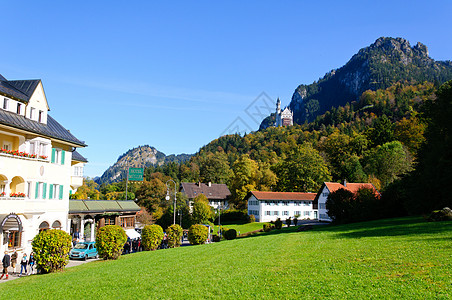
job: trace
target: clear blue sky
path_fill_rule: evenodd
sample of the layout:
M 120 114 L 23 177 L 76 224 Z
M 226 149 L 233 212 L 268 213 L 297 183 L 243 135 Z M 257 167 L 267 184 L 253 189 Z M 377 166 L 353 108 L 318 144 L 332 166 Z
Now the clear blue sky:
M 2 39 L 0 73 L 8 79 L 42 79 L 53 117 L 80 139 L 86 141 L 88 147 L 79 152 L 90 160 L 85 169 L 85 176 L 99 176 L 122 154 L 133 147 L 148 144 L 167 154 L 194 153 L 201 147 L 222 134 L 232 122 L 240 120 L 239 130 L 247 126 L 256 131 L 258 125 L 245 111 L 263 91 L 274 101 L 279 96 L 284 106 L 289 104 L 294 89 L 301 83 L 309 84 L 331 70 L 342 66 L 361 48 L 368 46 L 381 36 L 408 38 L 412 46 L 419 41 L 428 46 L 431 57 L 437 60 L 452 60 L 451 18 L 452 4 L 447 1 L 228 1 L 222 4 L 210 1 L 175 1 L 169 3 L 145 1 L 7 1 L 2 4 Z

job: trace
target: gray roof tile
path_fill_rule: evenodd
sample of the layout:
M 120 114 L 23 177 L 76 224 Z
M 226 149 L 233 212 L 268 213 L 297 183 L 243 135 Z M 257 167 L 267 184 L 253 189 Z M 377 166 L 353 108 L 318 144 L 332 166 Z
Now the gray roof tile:
M 49 115 L 47 117 L 47 124 L 43 124 L 33 120 L 28 119 L 21 115 L 6 111 L 0 109 L 0 124 L 1 124 L 28 131 L 41 135 L 49 137 L 58 139 L 64 141 L 73 143 L 80 146 L 85 147 L 86 145 L 84 142 L 79 140 L 73 135 L 54 119 Z

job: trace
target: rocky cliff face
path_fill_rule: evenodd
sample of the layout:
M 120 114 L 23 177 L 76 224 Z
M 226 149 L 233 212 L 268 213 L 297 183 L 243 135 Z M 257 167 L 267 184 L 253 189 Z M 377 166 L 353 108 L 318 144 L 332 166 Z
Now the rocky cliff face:
M 111 166 L 105 171 L 101 177 L 96 179 L 97 184 L 107 183 L 107 184 L 123 180 L 126 176 L 126 171 L 128 167 L 148 167 L 152 165 L 161 165 L 171 161 L 180 162 L 188 160 L 192 155 L 183 154 L 177 155 L 171 155 L 167 156 L 153 147 L 147 145 L 143 146 L 139 146 L 128 151 L 119 157 L 116 163 Z
M 331 71 L 318 81 L 308 85 L 303 84 L 297 87 L 292 97 L 290 107 L 294 112 L 295 122 L 301 124 L 306 120 L 311 121 L 318 115 L 335 106 L 343 105 L 349 102 L 358 100 L 360 95 L 367 90 L 384 89 L 398 81 L 419 82 L 428 81 L 442 83 L 452 78 L 452 61 L 436 61 L 429 57 L 427 46 L 419 43 L 412 47 L 408 41 L 402 38 L 395 38 L 381 37 L 368 47 L 362 49 L 349 60 L 346 65 L 336 70 Z

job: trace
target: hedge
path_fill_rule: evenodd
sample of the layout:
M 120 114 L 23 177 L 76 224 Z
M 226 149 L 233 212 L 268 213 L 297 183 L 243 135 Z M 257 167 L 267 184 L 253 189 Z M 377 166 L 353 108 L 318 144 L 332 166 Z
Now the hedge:
M 61 270 L 68 264 L 69 258 L 69 252 L 71 249 L 71 236 L 65 231 L 57 229 L 52 229 L 50 230 L 42 231 L 37 235 L 34 238 L 32 242 L 32 247 L 37 268 L 42 273 L 48 273 Z
M 198 245 L 203 244 L 205 243 L 208 237 L 208 229 L 206 226 L 198 224 L 194 224 L 196 225 L 193 225 L 189 228 L 188 237 L 190 244 L 194 245 Z
M 145 250 L 149 251 L 150 250 L 155 251 L 153 250 L 159 249 L 158 248 L 162 241 L 164 237 L 164 233 L 162 227 L 159 225 L 155 224 L 153 225 L 149 225 L 145 226 L 142 230 L 141 236 L 142 240 L 142 244 Z
M 181 239 L 183 234 L 183 230 L 181 226 L 177 224 L 172 224 L 174 225 L 169 226 L 166 231 L 167 235 L 168 243 L 168 247 L 171 248 L 179 247 L 181 244 Z
M 99 256 L 106 260 L 111 259 L 118 259 L 122 253 L 123 247 L 127 240 L 127 236 L 124 230 L 121 226 L 117 225 L 107 225 L 102 227 L 97 230 L 96 239 L 96 245 L 98 252 Z

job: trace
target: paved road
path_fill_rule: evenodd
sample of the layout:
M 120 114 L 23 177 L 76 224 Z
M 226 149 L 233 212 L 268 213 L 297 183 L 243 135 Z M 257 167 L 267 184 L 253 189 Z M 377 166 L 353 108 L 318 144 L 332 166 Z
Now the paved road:
M 98 260 L 99 259 L 89 259 L 85 261 L 81 260 L 69 260 L 69 262 L 66 268 L 71 267 Z M 9 275 L 9 279 L 5 281 L 5 276 L 1 281 L 0 279 L 0 283 L 8 281 L 13 280 L 20 278 L 19 274 L 12 274 L 12 269 L 10 266 L 9 270 L 10 274 Z M 17 268 L 17 266 L 16 265 L 16 270 L 20 272 L 20 263 Z M 34 269 L 34 274 L 32 275 L 25 275 L 27 276 L 31 276 L 36 275 L 36 269 Z M 26 269 L 29 270 L 29 268 Z

